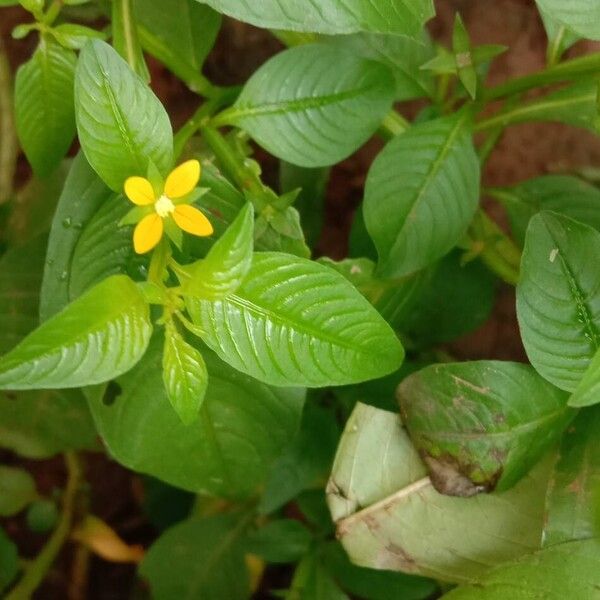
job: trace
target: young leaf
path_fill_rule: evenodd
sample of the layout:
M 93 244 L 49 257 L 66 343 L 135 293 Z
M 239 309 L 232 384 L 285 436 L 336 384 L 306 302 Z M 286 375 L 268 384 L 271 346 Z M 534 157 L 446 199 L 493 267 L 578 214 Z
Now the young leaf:
M 197 420 L 189 426 L 184 425 L 171 406 L 162 381 L 163 336 L 155 335 L 142 361 L 130 372 L 117 379 L 115 383 L 88 391 L 89 404 L 99 432 L 114 458 L 129 468 L 156 477 L 173 485 L 193 492 L 233 498 L 252 496 L 264 480 L 271 465 L 295 433 L 299 425 L 304 399 L 304 390 L 294 388 L 273 389 L 233 370 L 207 349 L 201 350 L 208 369 L 208 389 Z
M 173 150 L 172 131 L 167 113 L 155 95 L 110 46 L 99 40 L 91 40 L 81 52 L 75 78 L 75 102 L 78 133 L 83 150 L 90 164 L 107 185 L 116 191 L 122 191 L 125 179 L 133 175 L 146 176 L 150 159 L 163 174 L 171 167 Z
M 363 209 L 366 226 L 379 252 L 379 269 L 382 276 L 399 277 L 419 270 L 445 255 L 463 236 L 476 211 L 479 198 L 479 162 L 475 153 L 467 117 L 458 115 L 416 125 L 390 142 L 373 163 L 367 179 Z
M 492 196 L 501 201 L 508 213 L 510 219 L 512 232 L 521 245 L 524 243 L 526 231 L 530 220 L 534 215 L 543 210 L 554 211 L 591 226 L 600 231 L 600 190 L 596 187 L 582 179 L 573 176 L 563 175 L 547 175 L 525 181 L 511 188 L 495 189 L 490 192 Z
M 600 543 L 596 539 L 559 544 L 522 557 L 515 561 L 498 567 L 490 571 L 473 583 L 459 587 L 443 596 L 443 600 L 506 600 L 509 594 L 511 600 L 530 600 L 537 598 L 548 600 L 561 600 L 570 599 L 593 600 L 598 597 L 600 586 Z
M 529 366 L 516 363 L 495 361 L 480 361 L 460 363 L 447 363 L 429 366 L 407 377 L 397 390 L 404 422 L 414 443 L 428 467 L 433 484 L 440 493 L 462 496 L 468 496 L 484 491 L 508 489 L 521 479 L 559 438 L 574 414 L 567 406 L 568 395 L 547 383 Z
M 595 0 L 536 0 L 539 7 L 546 14 L 569 28 L 584 38 L 596 40 L 600 40 L 600 4 Z
M 358 403 L 348 422 L 340 444 L 327 490 L 330 509 L 337 526 L 337 535 L 353 563 L 363 566 L 423 575 L 444 581 L 459 582 L 471 581 L 496 564 L 500 564 L 539 548 L 541 536 L 544 498 L 549 466 L 545 460 L 511 490 L 500 494 L 484 494 L 468 499 L 440 495 L 433 487 L 415 449 L 403 428 L 398 415 Z
M 404 356 L 403 348 L 390 327 L 361 295 L 342 276 L 325 266 L 290 255 L 275 253 L 255 253 L 249 273 L 237 292 L 217 302 L 187 298 L 187 306 L 193 320 L 205 333 L 203 339 L 218 355 L 235 368 L 270 384 L 283 386 L 298 385 L 314 387 L 352 383 L 382 376 L 398 368 Z
M 0 446 L 29 459 L 45 459 L 64 451 L 83 449 L 94 449 L 97 434 L 83 395 L 77 390 L 46 390 L 42 391 L 27 391 L 16 394 L 12 392 L 0 393 Z
M 394 76 L 396 83 L 395 101 L 401 101 L 425 97 L 432 97 L 434 93 L 434 82 L 431 73 L 419 68 L 434 56 L 433 44 L 427 34 L 424 32 L 416 38 L 403 36 L 366 33 L 360 33 L 348 36 L 334 36 L 325 40 L 343 51 L 382 63 L 387 66 Z
M 251 4 L 237 0 L 198 0 L 225 14 L 260 27 L 286 30 L 337 34 L 364 31 L 410 35 L 416 35 L 422 30 L 424 23 L 436 14 L 431 0 L 377 0 L 366 2 L 362 0 L 319 0 L 318 4 L 310 2 L 300 4 L 293 0 L 264 0 Z
M 150 548 L 140 566 L 139 574 L 149 582 L 153 597 L 157 600 L 167 600 L 177 598 L 201 598 L 208 600 L 246 600 L 250 594 L 250 584 L 245 558 L 244 539 L 249 520 L 235 514 L 222 514 L 206 518 L 194 518 L 178 524 L 165 532 Z
M 600 407 L 589 410 L 581 411 L 562 439 L 558 460 L 551 475 L 546 502 L 546 517 L 544 529 L 544 546 L 575 540 L 596 537 L 596 514 L 598 510 L 597 501 L 600 490 L 600 440 L 598 436 L 600 429 Z
M 559 388 L 573 392 L 580 382 L 600 344 L 600 273 L 596 267 L 596 257 L 600 256 L 600 233 L 588 226 L 554 213 L 544 211 L 532 218 L 527 233 L 521 268 L 521 279 L 517 287 L 517 313 L 521 335 L 530 362 L 541 375 Z
M 170 322 L 165 329 L 165 342 L 163 354 L 163 380 L 169 401 L 184 424 L 189 425 L 196 419 L 205 396 L 208 383 L 208 374 L 206 365 L 200 351 L 188 344 L 178 332 L 174 324 Z
M 29 504 L 38 497 L 34 479 L 28 472 L 22 469 L 0 465 L 0 516 L 5 517 L 14 515 L 21 511 Z
M 540 13 L 548 39 L 547 56 L 547 61 L 549 66 L 556 65 L 560 60 L 565 52 L 572 46 L 579 41 L 580 37 L 563 24 L 558 22 L 555 18 L 550 16 L 541 9 Z
M 184 295 L 210 300 L 220 300 L 233 293 L 238 289 L 251 266 L 252 260 L 254 221 L 253 209 L 251 204 L 247 203 L 233 222 L 221 237 L 215 243 L 205 258 L 185 268 L 190 277 L 182 285 Z
M 299 166 L 318 167 L 334 164 L 350 155 L 372 136 L 391 107 L 394 93 L 394 83 L 389 70 L 381 64 L 354 56 L 330 45 L 312 44 L 289 49 L 273 57 L 249 79 L 234 106 L 222 114 L 218 121 L 243 128 L 262 146 L 276 156 Z
M 75 53 L 64 48 L 47 36 L 43 36 L 32 58 L 18 69 L 15 84 L 15 107 L 17 132 L 24 151 L 35 173 L 41 177 L 46 177 L 58 166 L 72 143 L 75 132 L 75 122 L 73 92 L 76 58 Z
M 42 325 L 30 334 L 10 352 L 0 358 L 0 389 L 26 389 L 79 387 L 104 382 L 125 372 L 135 365 L 145 352 L 152 330 L 148 307 L 134 283 L 126 276 L 113 276 L 99 284 Z
M 165 65 L 194 91 L 199 91 L 198 78 L 205 59 L 215 42 L 221 23 L 221 15 L 210 8 L 193 0 L 137 0 L 134 5 L 138 23 L 140 40 L 145 49 Z

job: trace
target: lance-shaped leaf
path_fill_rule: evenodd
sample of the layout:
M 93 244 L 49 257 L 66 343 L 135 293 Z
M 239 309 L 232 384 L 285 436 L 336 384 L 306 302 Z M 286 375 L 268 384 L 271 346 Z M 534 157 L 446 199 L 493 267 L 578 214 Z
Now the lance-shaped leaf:
M 15 83 L 15 98 L 16 124 L 20 142 L 26 155 L 36 174 L 43 177 L 48 175 L 57 167 L 71 145 L 75 132 L 75 122 L 73 90 L 76 60 L 75 53 L 62 47 L 48 36 L 43 36 L 32 58 L 18 70 Z
M 466 231 L 477 208 L 479 197 L 479 163 L 474 150 L 469 123 L 464 114 L 413 126 L 388 144 L 373 163 L 367 179 L 363 209 L 366 226 L 378 250 L 380 274 L 389 277 L 399 277 L 419 270 L 443 256 L 459 241 Z
M 262 146 L 277 157 L 297 165 L 307 167 L 323 167 L 339 162 L 355 151 L 374 134 L 391 107 L 394 95 L 394 83 L 391 73 L 384 65 L 352 55 L 330 45 L 310 44 L 289 49 L 273 57 L 255 73 L 246 84 L 234 106 L 217 117 L 217 123 L 234 125 L 244 129 Z
M 221 25 L 221 16 L 209 7 L 192 0 L 137 0 L 134 4 L 137 17 L 140 41 L 145 49 L 159 60 L 188 85 L 194 91 L 203 91 L 199 75 L 206 57 L 212 48 Z
M 536 0 L 539 7 L 546 14 L 569 28 L 583 37 L 589 39 L 600 40 L 600 4 L 595 0 Z
M 510 488 L 529 471 L 553 443 L 557 441 L 574 414 L 567 406 L 568 395 L 548 383 L 529 366 L 517 363 L 494 361 L 439 364 L 427 367 L 407 377 L 397 390 L 404 422 L 412 439 L 429 469 L 433 484 L 440 493 L 463 496 L 496 489 L 500 491 Z
M 208 380 L 207 368 L 201 353 L 195 348 L 186 342 L 178 332 L 173 323 L 168 323 L 165 332 L 165 343 L 163 353 L 163 380 L 169 401 L 184 424 L 189 425 L 196 419 L 205 396 Z
M 453 582 L 471 581 L 495 564 L 499 564 L 539 548 L 541 538 L 544 496 L 549 467 L 546 460 L 508 492 L 483 494 L 467 499 L 441 495 L 435 490 L 415 449 L 403 428 L 399 415 L 358 403 L 350 418 L 340 444 L 327 490 L 329 507 L 337 526 L 338 537 L 355 564 L 372 568 L 401 571 Z
M 187 298 L 187 306 L 193 320 L 204 332 L 203 339 L 218 355 L 235 368 L 272 385 L 298 385 L 314 387 L 352 383 L 382 376 L 398 368 L 403 358 L 403 348 L 391 328 L 350 283 L 330 268 L 295 256 L 278 253 L 255 253 L 250 271 L 236 293 L 216 302 Z
M 162 381 L 163 336 L 155 335 L 142 361 L 133 369 L 111 384 L 92 389 L 88 392 L 89 404 L 99 432 L 114 458 L 129 468 L 155 477 L 192 492 L 235 498 L 252 496 L 263 482 L 273 462 L 293 437 L 299 425 L 305 393 L 299 388 L 273 389 L 232 369 L 207 349 L 201 350 L 209 373 L 207 393 L 197 420 L 188 426 L 184 425 L 171 406 Z
M 521 267 L 521 279 L 517 287 L 517 313 L 522 339 L 530 362 L 541 375 L 556 386 L 568 391 L 574 391 L 587 369 L 600 344 L 600 272 L 597 268 L 597 259 L 600 255 L 600 233 L 588 226 L 554 213 L 542 212 L 531 219 L 526 238 Z
M 182 286 L 184 295 L 211 300 L 218 300 L 224 298 L 238 289 L 251 266 L 252 260 L 254 224 L 253 210 L 252 205 L 248 203 L 221 237 L 215 243 L 205 258 L 185 268 L 188 278 Z
M 171 168 L 173 148 L 172 131 L 168 115 L 158 99 L 139 77 L 130 68 L 114 49 L 101 40 L 92 40 L 81 52 L 75 78 L 75 103 L 78 133 L 83 150 L 90 164 L 107 185 L 116 191 L 122 191 L 125 179 L 133 175 L 146 176 L 149 160 L 164 174 Z
M 546 503 L 546 517 L 544 531 L 544 546 L 580 539 L 593 538 L 597 533 L 598 517 L 600 513 L 598 502 L 600 498 L 600 438 L 598 434 L 600 430 L 600 407 L 589 410 L 582 411 L 570 427 L 562 440 L 558 459 L 551 474 Z
M 250 583 L 248 569 L 245 560 L 245 538 L 249 523 L 248 518 L 238 514 L 221 514 L 205 518 L 195 518 L 184 521 L 167 530 L 150 548 L 140 566 L 140 575 L 149 581 L 153 599 L 164 600 L 175 598 L 196 598 L 201 597 L 207 600 L 246 600 L 250 595 Z
M 26 389 L 79 387 L 104 382 L 130 369 L 144 355 L 152 330 L 148 306 L 134 283 L 127 276 L 113 276 L 99 284 L 31 333 L 11 351 L 0 359 L 0 389 Z
M 556 545 L 525 556 L 511 563 L 497 567 L 472 584 L 459 587 L 443 596 L 444 600 L 523 600 L 538 598 L 546 600 L 562 600 L 569 599 L 593 600 L 598 597 L 600 586 L 600 543 L 596 540 L 585 540 Z
M 27 458 L 34 459 L 45 459 L 64 451 L 83 449 L 94 449 L 97 434 L 84 397 L 79 390 L 45 390 L 43 391 L 27 391 L 16 394 L 14 392 L 0 393 L 0 446 Z
M 288 30 L 338 34 L 362 31 L 415 35 L 421 31 L 425 22 L 435 15 L 433 0 L 375 0 L 367 2 L 363 0 L 323 0 L 299 3 L 295 0 L 262 0 L 258 2 L 241 2 L 237 0 L 198 0 L 219 11 L 242 21 L 248 22 L 259 27 Z
M 548 175 L 528 180 L 510 188 L 493 189 L 490 194 L 503 203 L 510 219 L 512 232 L 521 244 L 524 243 L 527 227 L 531 218 L 540 211 L 547 210 L 562 214 L 600 230 L 600 189 L 582 179 L 576 177 L 563 175 Z

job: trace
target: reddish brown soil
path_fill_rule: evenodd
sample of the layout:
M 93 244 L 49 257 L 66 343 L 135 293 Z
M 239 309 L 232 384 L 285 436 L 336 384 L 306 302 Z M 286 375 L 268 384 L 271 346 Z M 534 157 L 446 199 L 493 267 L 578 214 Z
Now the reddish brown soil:
M 493 84 L 543 68 L 545 60 L 545 35 L 532 0 L 438 0 L 438 16 L 430 27 L 435 38 L 445 42 L 449 40 L 454 13 L 460 11 L 475 42 L 503 44 L 511 48 L 494 63 L 489 80 Z M 484 185 L 508 185 L 543 173 L 567 171 L 586 165 L 600 165 L 600 138 L 585 132 L 558 125 L 537 124 L 512 127 L 503 137 L 488 163 L 484 176 Z M 153 534 L 151 528 L 139 514 L 139 479 L 102 456 L 89 456 L 87 460 L 93 511 L 107 521 L 130 543 L 148 544 Z M 375 140 L 333 170 L 328 191 L 325 230 L 318 248 L 319 253 L 341 259 L 346 253 L 348 233 L 355 209 L 361 201 L 366 172 L 382 143 Z M 278 42 L 264 31 L 227 20 L 206 68 L 206 73 L 219 84 L 242 83 L 260 64 L 282 47 Z M 497 358 L 522 360 L 524 356 L 516 326 L 513 289 L 502 288 L 493 318 L 478 331 L 451 345 L 450 352 L 461 358 Z M 134 584 L 134 569 L 92 559 L 89 586 L 84 598 L 92 600 L 127 598 Z M 198 101 L 164 68 L 153 62 L 151 66 L 154 89 L 166 105 L 176 128 L 195 110 Z M 31 53 L 35 43 L 34 36 L 16 42 L 9 37 L 14 25 L 28 20 L 26 13 L 18 8 L 0 9 L 0 34 L 15 70 Z M 42 462 L 21 461 L 6 453 L 0 453 L 0 462 L 21 463 L 33 472 L 42 491 L 63 486 L 64 471 L 60 459 Z M 72 549 L 67 549 L 36 597 L 45 600 L 67 598 Z M 33 556 L 44 541 L 43 536 L 28 535 L 21 518 L 2 522 L 27 558 Z M 274 182 L 275 161 L 261 153 L 267 179 Z M 19 161 L 18 180 L 21 184 L 30 172 L 22 156 Z M 596 50 L 591 43 L 580 43 L 569 54 L 574 55 Z M 502 216 L 493 205 L 490 210 L 502 222 Z

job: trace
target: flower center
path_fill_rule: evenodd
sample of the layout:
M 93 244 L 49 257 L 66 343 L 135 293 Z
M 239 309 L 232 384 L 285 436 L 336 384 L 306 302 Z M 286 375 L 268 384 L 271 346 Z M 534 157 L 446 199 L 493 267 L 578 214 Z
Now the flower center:
M 164 195 L 162 195 L 155 203 L 154 207 L 156 212 L 161 218 L 165 218 L 175 211 L 175 207 L 171 199 Z

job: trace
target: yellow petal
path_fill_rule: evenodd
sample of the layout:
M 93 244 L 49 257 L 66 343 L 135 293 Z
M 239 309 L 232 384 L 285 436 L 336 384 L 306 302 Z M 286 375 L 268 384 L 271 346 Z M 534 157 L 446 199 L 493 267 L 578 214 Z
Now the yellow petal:
M 210 222 L 207 218 L 201 211 L 194 207 L 189 205 L 178 205 L 173 213 L 173 217 L 177 225 L 184 231 L 199 236 L 210 236 L 213 232 L 213 228 Z
M 156 200 L 154 190 L 151 184 L 147 179 L 137 176 L 128 178 L 125 182 L 124 190 L 127 197 L 135 204 L 141 206 L 145 206 L 151 204 Z
M 153 249 L 160 241 L 162 237 L 164 228 L 162 218 L 158 215 L 154 213 L 146 216 L 139 222 L 134 231 L 134 249 L 139 254 L 143 254 Z
M 201 167 L 199 161 L 195 160 L 190 160 L 181 164 L 170 173 L 165 183 L 164 194 L 171 199 L 181 198 L 191 192 L 197 185 L 199 181 L 201 172 Z

